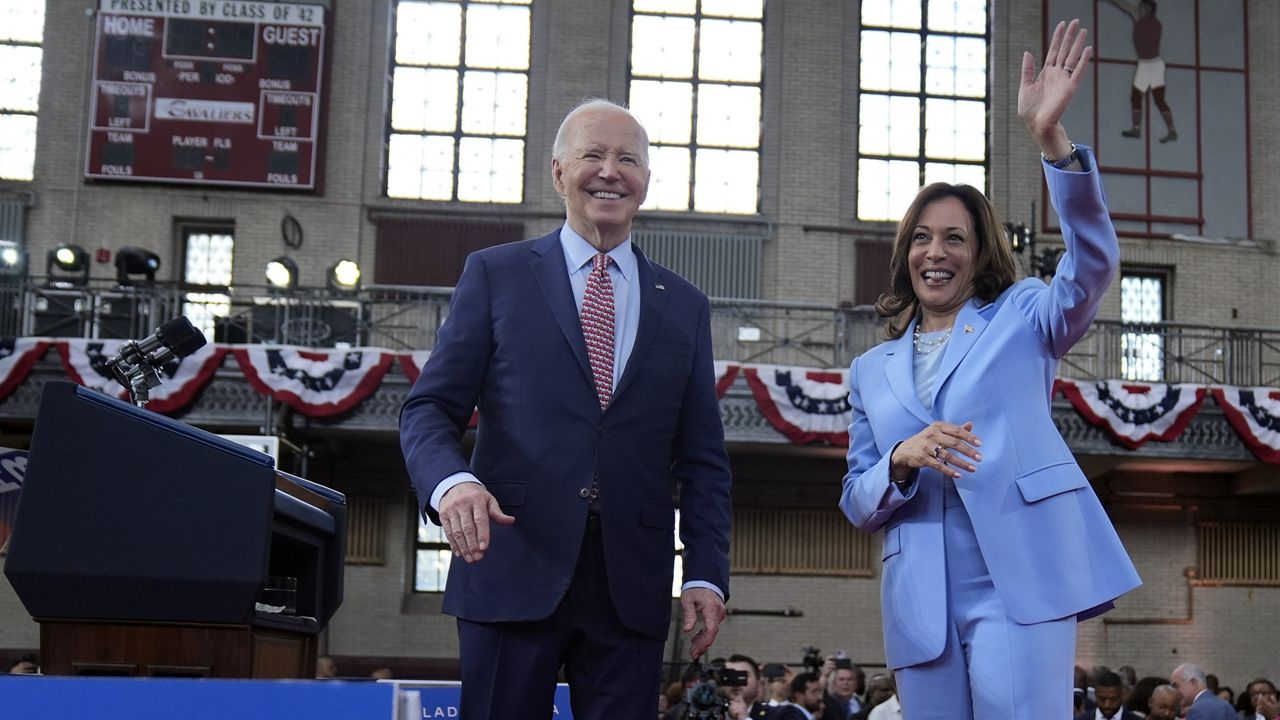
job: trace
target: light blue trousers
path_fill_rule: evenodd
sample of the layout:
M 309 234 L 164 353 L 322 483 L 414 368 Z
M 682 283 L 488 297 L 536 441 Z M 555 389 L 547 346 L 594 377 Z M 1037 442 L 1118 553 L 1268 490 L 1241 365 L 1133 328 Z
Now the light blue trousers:
M 1072 720 L 1072 686 L 1077 623 L 1075 616 L 1026 626 L 1009 618 L 980 551 L 969 516 L 950 482 L 945 482 L 944 525 L 949 616 L 947 641 L 942 655 L 930 662 L 899 669 L 894 673 L 905 720 Z

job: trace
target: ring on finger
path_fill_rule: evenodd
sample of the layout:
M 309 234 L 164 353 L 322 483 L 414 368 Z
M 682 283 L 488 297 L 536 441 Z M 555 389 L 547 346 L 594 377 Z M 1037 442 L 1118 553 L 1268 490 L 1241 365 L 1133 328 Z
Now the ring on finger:
M 934 449 L 932 454 L 935 460 L 941 460 L 944 449 L 942 445 L 936 445 Z

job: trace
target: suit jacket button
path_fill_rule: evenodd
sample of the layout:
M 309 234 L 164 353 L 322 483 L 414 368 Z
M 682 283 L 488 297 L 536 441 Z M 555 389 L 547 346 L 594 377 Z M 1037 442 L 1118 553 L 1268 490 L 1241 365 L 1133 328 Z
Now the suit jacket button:
M 587 487 L 581 487 L 578 492 L 580 498 L 586 499 L 590 497 L 590 489 Z

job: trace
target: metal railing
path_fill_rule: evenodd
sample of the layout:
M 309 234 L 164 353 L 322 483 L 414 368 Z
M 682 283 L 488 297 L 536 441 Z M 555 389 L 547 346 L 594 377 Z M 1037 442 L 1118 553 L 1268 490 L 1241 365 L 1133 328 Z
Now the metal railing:
M 92 284 L 86 287 L 51 286 L 44 278 L 31 277 L 0 284 L 0 336 L 48 336 L 127 339 L 143 337 L 164 321 L 186 313 L 217 342 L 282 344 L 312 346 L 375 346 L 401 352 L 430 349 L 447 312 L 452 289 L 415 286 L 367 286 L 353 296 L 317 288 L 278 293 L 263 287 L 212 288 L 165 283 L 143 286 Z M 1109 379 L 1280 387 L 1280 328 L 1224 327 L 1170 323 L 1137 325 L 1099 319 L 1061 363 L 1059 375 L 1077 379 Z M 841 308 L 818 304 L 712 298 L 712 337 L 716 359 L 733 362 L 828 367 L 846 367 L 850 360 L 880 342 L 880 321 L 869 307 Z

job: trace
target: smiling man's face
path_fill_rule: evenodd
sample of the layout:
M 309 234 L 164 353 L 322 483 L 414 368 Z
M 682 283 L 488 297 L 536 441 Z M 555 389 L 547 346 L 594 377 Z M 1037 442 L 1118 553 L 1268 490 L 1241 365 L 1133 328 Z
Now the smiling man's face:
M 567 217 L 570 227 L 600 251 L 605 252 L 622 243 L 630 233 L 631 223 L 646 197 L 650 175 L 647 163 L 647 140 L 643 130 L 631 115 L 620 109 L 603 106 L 584 109 L 569 119 L 565 157 L 552 159 L 553 182 L 557 191 L 565 198 Z

